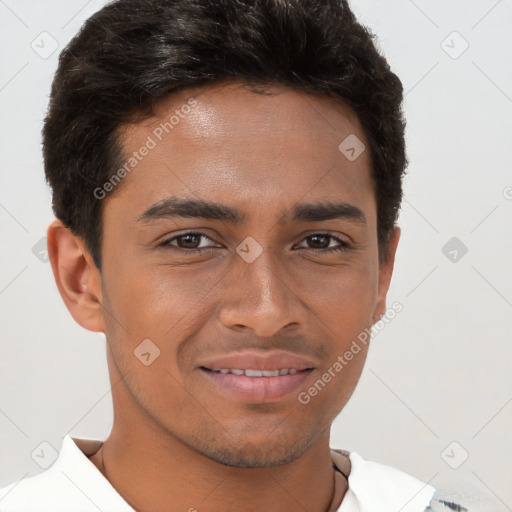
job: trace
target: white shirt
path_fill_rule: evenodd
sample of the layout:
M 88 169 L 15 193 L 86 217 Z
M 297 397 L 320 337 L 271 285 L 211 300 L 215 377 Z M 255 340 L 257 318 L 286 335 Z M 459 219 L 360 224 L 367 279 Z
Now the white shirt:
M 66 434 L 58 457 L 52 465 L 43 472 L 0 489 L 0 512 L 135 512 L 89 459 L 87 455 L 97 452 L 102 441 L 74 438 Z M 351 469 L 348 480 L 348 489 L 337 512 L 423 512 L 430 502 L 435 491 L 434 487 L 424 483 L 411 476 L 391 467 L 366 460 L 354 452 L 350 452 Z M 334 460 L 342 456 L 332 451 Z

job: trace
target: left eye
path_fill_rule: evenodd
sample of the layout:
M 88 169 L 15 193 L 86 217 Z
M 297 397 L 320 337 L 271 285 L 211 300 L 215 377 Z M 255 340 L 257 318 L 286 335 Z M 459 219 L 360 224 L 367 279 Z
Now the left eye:
M 343 250 L 349 248 L 349 244 L 346 242 L 338 238 L 328 234 L 315 234 L 307 236 L 301 243 L 305 241 L 313 244 L 313 247 L 306 247 L 306 248 L 331 251 L 329 250 Z M 334 241 L 335 242 L 334 246 L 330 244 Z

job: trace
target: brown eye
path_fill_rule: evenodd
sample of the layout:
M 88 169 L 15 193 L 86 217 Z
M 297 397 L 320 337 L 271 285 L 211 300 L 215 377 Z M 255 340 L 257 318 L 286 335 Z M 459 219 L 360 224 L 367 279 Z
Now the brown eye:
M 311 249 L 326 252 L 330 252 L 341 251 L 349 249 L 350 245 L 346 242 L 332 235 L 326 234 L 319 233 L 307 236 L 302 242 L 306 241 L 307 246 L 302 245 L 301 248 Z
M 182 248 L 189 248 L 193 249 L 197 248 L 200 243 L 201 235 L 191 234 L 184 234 L 186 235 L 181 235 L 175 239 L 177 241 L 177 245 Z
M 202 233 L 194 232 L 188 232 L 173 237 L 162 242 L 159 246 L 165 248 L 178 249 L 183 249 L 184 251 L 197 252 L 213 248 L 215 246 L 202 243 L 202 241 L 209 241 L 214 242 L 209 237 Z
M 311 248 L 320 249 L 325 249 L 329 247 L 330 237 L 327 235 L 313 235 L 307 238 L 309 241 Z

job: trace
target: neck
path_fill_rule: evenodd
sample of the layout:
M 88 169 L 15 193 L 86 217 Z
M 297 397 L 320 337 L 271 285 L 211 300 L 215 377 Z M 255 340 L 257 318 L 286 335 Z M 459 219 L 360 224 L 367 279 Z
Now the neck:
M 330 508 L 334 493 L 334 475 L 328 444 L 322 438 L 297 460 L 282 466 L 266 468 L 233 468 L 219 464 L 184 446 L 175 440 L 166 439 L 165 444 L 156 438 L 143 436 L 113 428 L 109 437 L 91 460 L 130 506 L 139 512 L 150 512 L 164 510 L 171 512 L 186 511 L 208 512 L 222 510 L 226 512 L 246 510 L 249 503 L 252 510 L 265 510 L 269 512 L 307 510 L 313 512 L 327 512 Z M 346 491 L 346 481 L 341 479 L 343 487 L 339 501 Z

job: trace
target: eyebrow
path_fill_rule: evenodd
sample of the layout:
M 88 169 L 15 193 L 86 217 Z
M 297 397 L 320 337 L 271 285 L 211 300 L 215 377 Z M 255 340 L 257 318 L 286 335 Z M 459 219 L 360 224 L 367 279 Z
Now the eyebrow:
M 168 197 L 154 204 L 141 215 L 137 218 L 137 222 L 147 223 L 159 219 L 173 217 L 187 217 L 229 221 L 233 223 L 241 223 L 245 220 L 238 210 L 228 206 L 196 199 L 189 199 L 174 197 Z
M 243 214 L 237 209 L 226 205 L 195 199 L 180 198 L 172 196 L 163 199 L 154 204 L 136 218 L 136 222 L 147 223 L 164 218 L 183 217 L 225 221 L 235 224 L 241 224 L 247 220 L 247 215 Z M 363 224 L 368 223 L 362 210 L 355 206 L 345 202 L 316 202 L 314 203 L 302 203 L 293 205 L 291 209 L 291 215 L 285 215 L 285 219 L 291 217 L 291 221 L 322 221 L 334 219 L 344 219 Z M 280 223 L 285 221 L 281 219 Z

